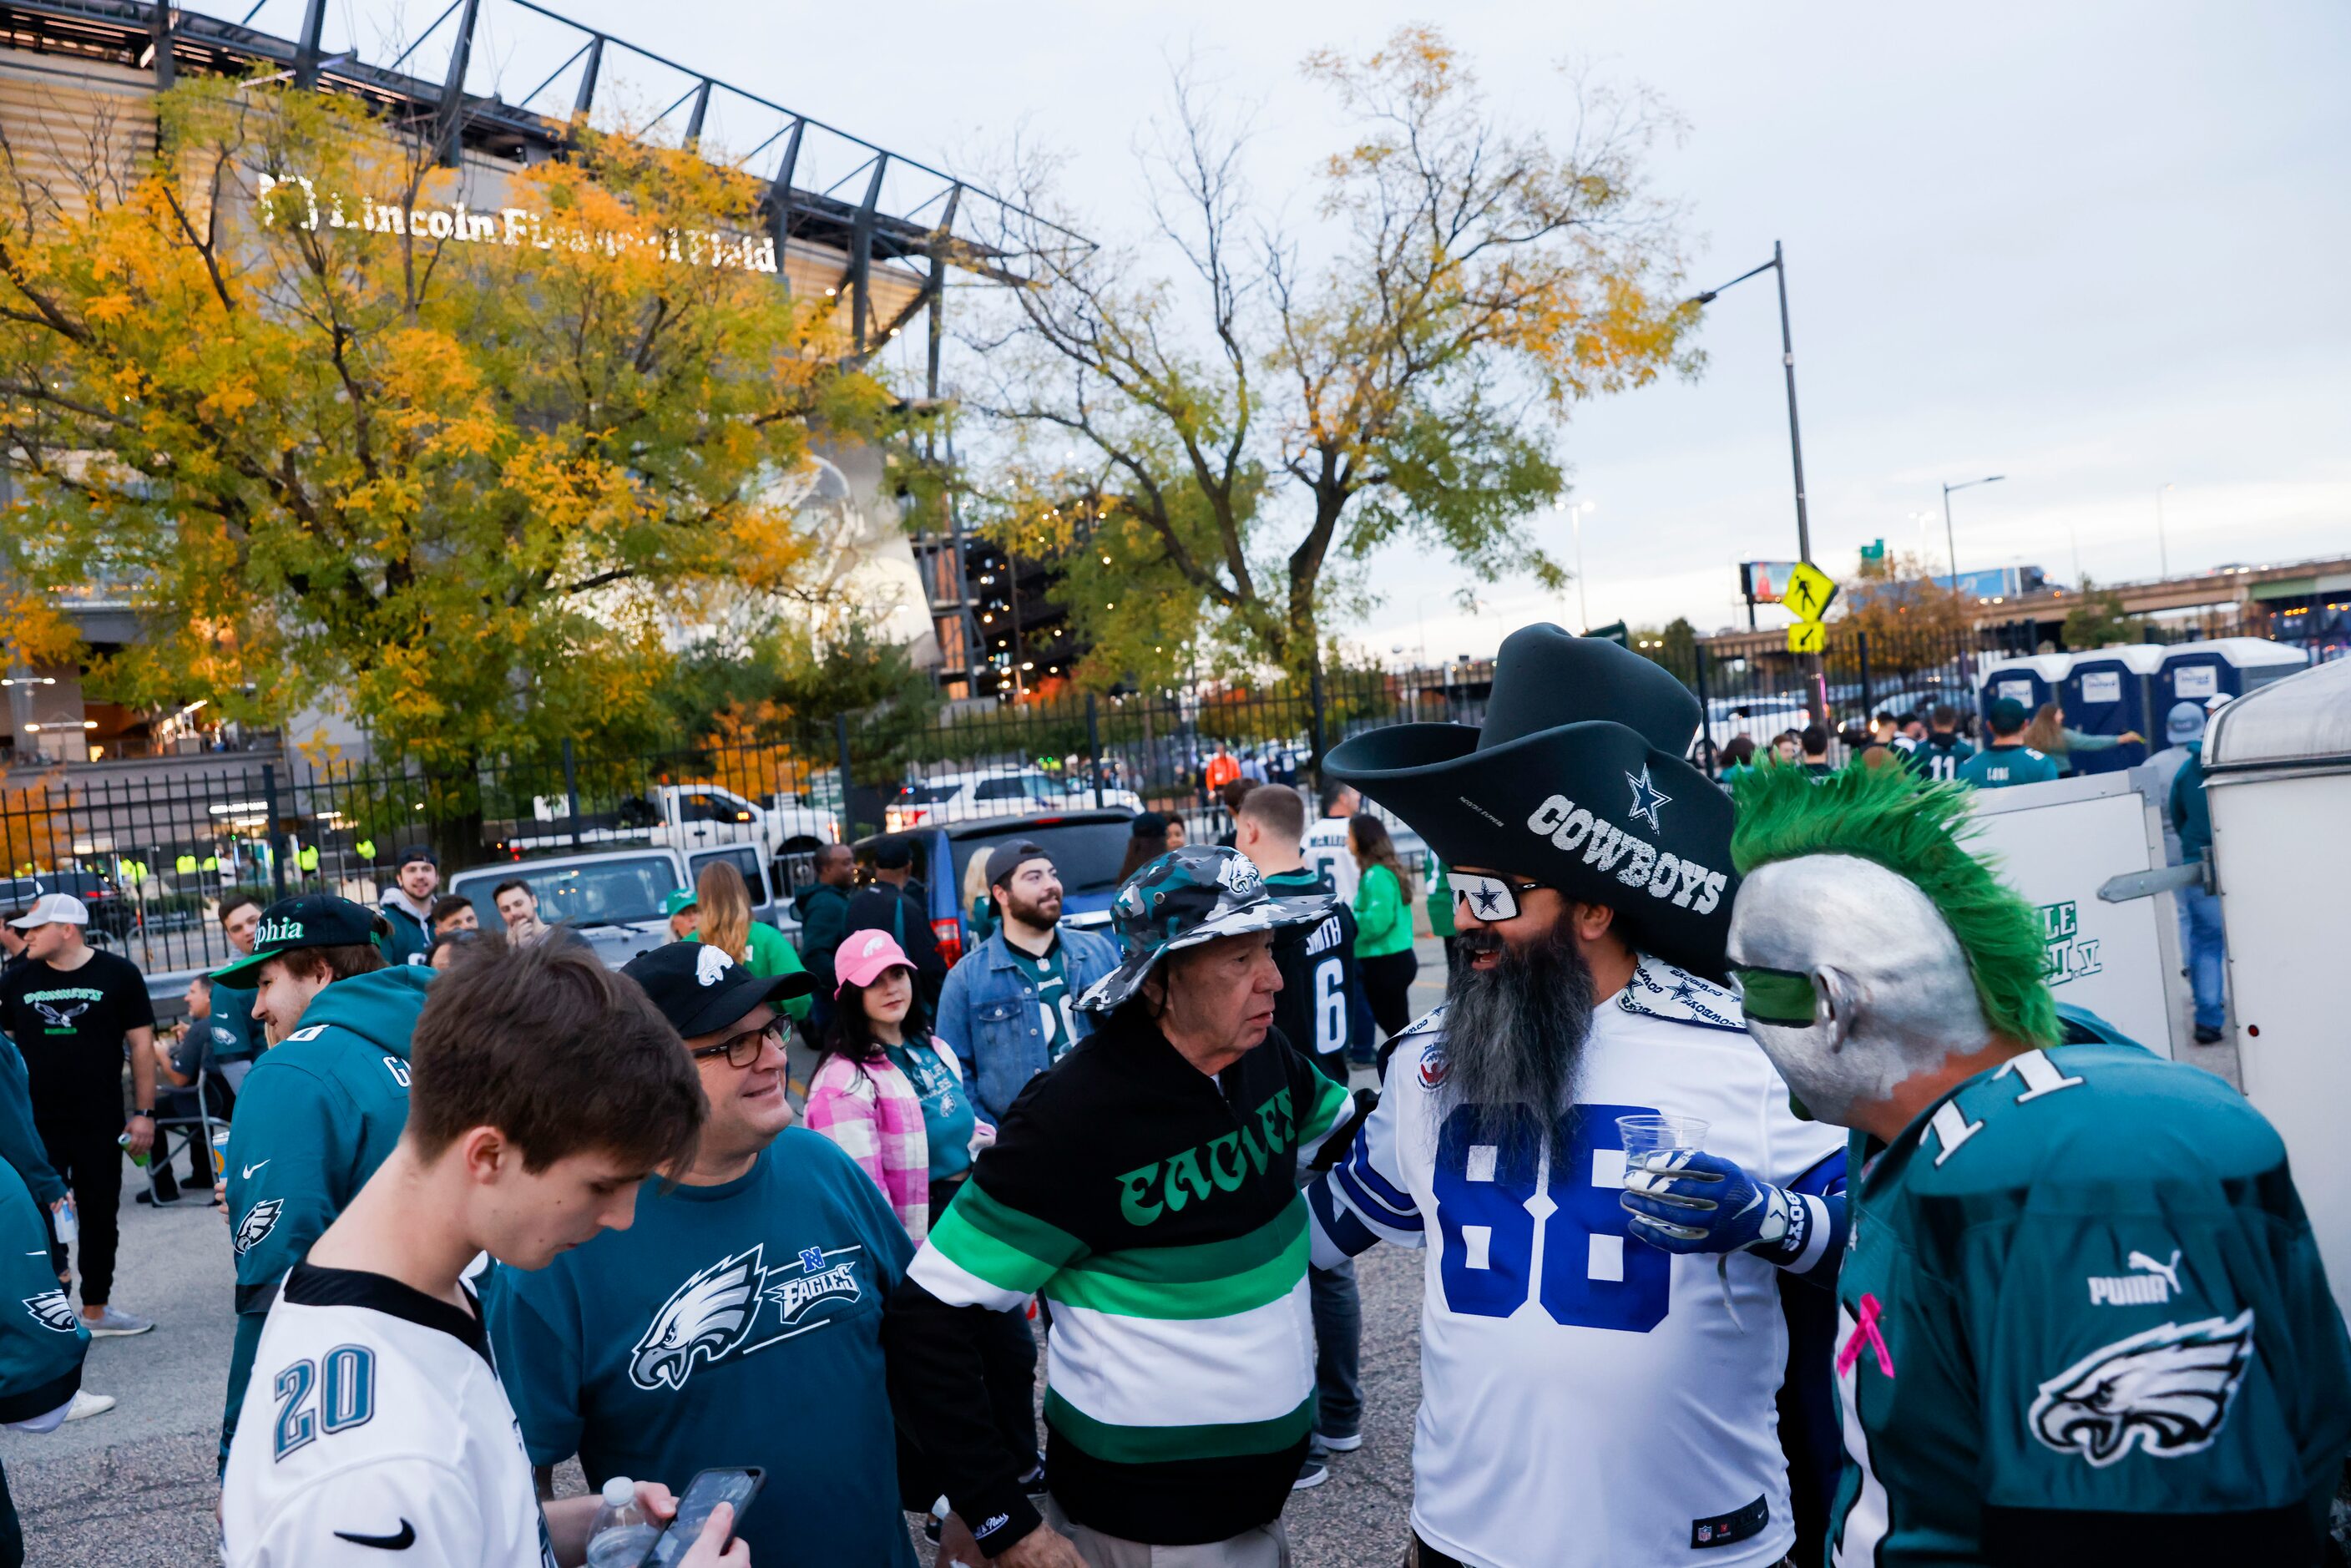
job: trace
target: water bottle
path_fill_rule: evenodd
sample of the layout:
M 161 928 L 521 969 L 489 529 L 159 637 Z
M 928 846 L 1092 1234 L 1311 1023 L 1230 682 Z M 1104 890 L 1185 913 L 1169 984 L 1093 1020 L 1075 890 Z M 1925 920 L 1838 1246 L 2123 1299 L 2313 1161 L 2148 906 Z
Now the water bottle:
M 70 1195 L 55 1202 L 52 1206 L 53 1226 L 57 1240 L 63 1244 L 70 1245 L 78 1241 L 78 1207 L 75 1200 Z
M 617 1476 L 607 1480 L 601 1490 L 600 1505 L 591 1522 L 586 1555 L 587 1568 L 635 1568 L 660 1532 L 636 1503 L 632 1479 Z

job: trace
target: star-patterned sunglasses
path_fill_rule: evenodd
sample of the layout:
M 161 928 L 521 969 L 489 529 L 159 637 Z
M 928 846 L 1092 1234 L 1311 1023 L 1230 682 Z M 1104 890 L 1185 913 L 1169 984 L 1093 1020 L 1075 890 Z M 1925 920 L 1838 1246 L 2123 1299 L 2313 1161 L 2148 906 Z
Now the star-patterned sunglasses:
M 1457 910 L 1465 910 L 1481 923 L 1491 924 L 1510 920 L 1521 913 L 1517 895 L 1548 886 L 1543 883 L 1456 873 L 1449 873 Z

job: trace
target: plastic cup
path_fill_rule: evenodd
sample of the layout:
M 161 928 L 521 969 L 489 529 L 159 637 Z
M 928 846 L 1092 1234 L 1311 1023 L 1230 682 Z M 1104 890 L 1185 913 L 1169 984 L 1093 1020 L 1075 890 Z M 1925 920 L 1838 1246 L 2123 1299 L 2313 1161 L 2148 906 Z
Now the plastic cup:
M 230 1135 L 228 1128 L 222 1128 L 214 1132 L 209 1138 L 210 1154 L 216 1185 L 225 1180 L 226 1153 Z
M 1646 1157 L 1661 1153 L 1697 1153 L 1703 1149 L 1709 1124 L 1704 1118 L 1667 1114 L 1639 1114 L 1616 1117 L 1627 1172 L 1642 1168 Z

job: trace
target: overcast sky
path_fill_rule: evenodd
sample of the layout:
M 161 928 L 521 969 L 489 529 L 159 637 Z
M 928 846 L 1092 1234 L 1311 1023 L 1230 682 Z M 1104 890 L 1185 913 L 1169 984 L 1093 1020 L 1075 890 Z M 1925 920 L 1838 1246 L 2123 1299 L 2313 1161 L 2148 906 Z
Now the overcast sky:
M 738 0 L 557 0 L 560 9 L 918 159 L 964 168 L 1014 130 L 1071 151 L 1071 193 L 1106 238 L 1139 225 L 1133 138 L 1165 100 L 1167 56 L 1193 53 L 1259 112 L 1259 183 L 1303 190 L 1311 162 L 1333 145 L 1328 106 L 1295 68 L 1312 47 L 1365 51 L 1398 24 L 1439 16 L 1505 115 L 1568 134 L 1555 62 L 1572 57 L 1660 91 L 1688 122 L 1686 141 L 1657 154 L 1659 189 L 1688 204 L 1692 284 L 1710 287 L 1787 247 L 1814 557 L 1839 577 L 1870 538 L 1943 556 L 1939 483 L 2004 472 L 2008 479 L 1954 497 L 1960 568 L 2033 562 L 2061 579 L 2155 576 L 2161 485 L 2172 571 L 2351 552 L 2351 8 L 2336 0 L 1894 6 L 1878 4 L 1391 4 L 1389 0 L 1194 0 L 1182 5 L 1040 0 L 985 5 L 913 0 L 852 12 Z M 1735 562 L 1793 556 L 1794 512 L 1770 275 L 1726 294 L 1707 313 L 1705 375 L 1584 406 L 1562 441 L 1579 497 L 1593 501 L 1583 549 L 1591 620 L 1660 622 L 1679 612 L 1707 630 L 1740 617 Z M 1483 653 L 1526 619 L 1581 620 L 1579 603 L 1506 581 L 1470 617 L 1450 601 L 1459 580 L 1400 550 L 1374 571 L 1385 603 L 1355 634 L 1372 649 Z M 1572 559 L 1565 519 L 1553 514 L 1525 526 Z M 291 30 L 292 0 L 277 0 L 256 25 Z M 344 0 L 350 25 L 390 0 Z

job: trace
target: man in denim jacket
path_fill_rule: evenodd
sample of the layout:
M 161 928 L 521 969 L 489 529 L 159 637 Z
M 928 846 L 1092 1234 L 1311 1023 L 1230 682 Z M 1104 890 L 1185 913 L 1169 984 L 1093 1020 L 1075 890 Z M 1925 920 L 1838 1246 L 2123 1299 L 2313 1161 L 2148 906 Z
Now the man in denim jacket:
M 1049 853 L 1033 841 L 1016 841 L 995 849 L 987 864 L 988 894 L 1000 917 L 997 931 L 961 959 L 948 976 L 939 1000 L 936 1031 L 956 1051 L 986 1119 L 999 1122 L 1024 1086 L 1092 1030 L 1094 1019 L 1075 1009 L 1075 1000 L 1119 963 L 1115 946 L 1103 936 L 1059 925 L 1063 889 Z

